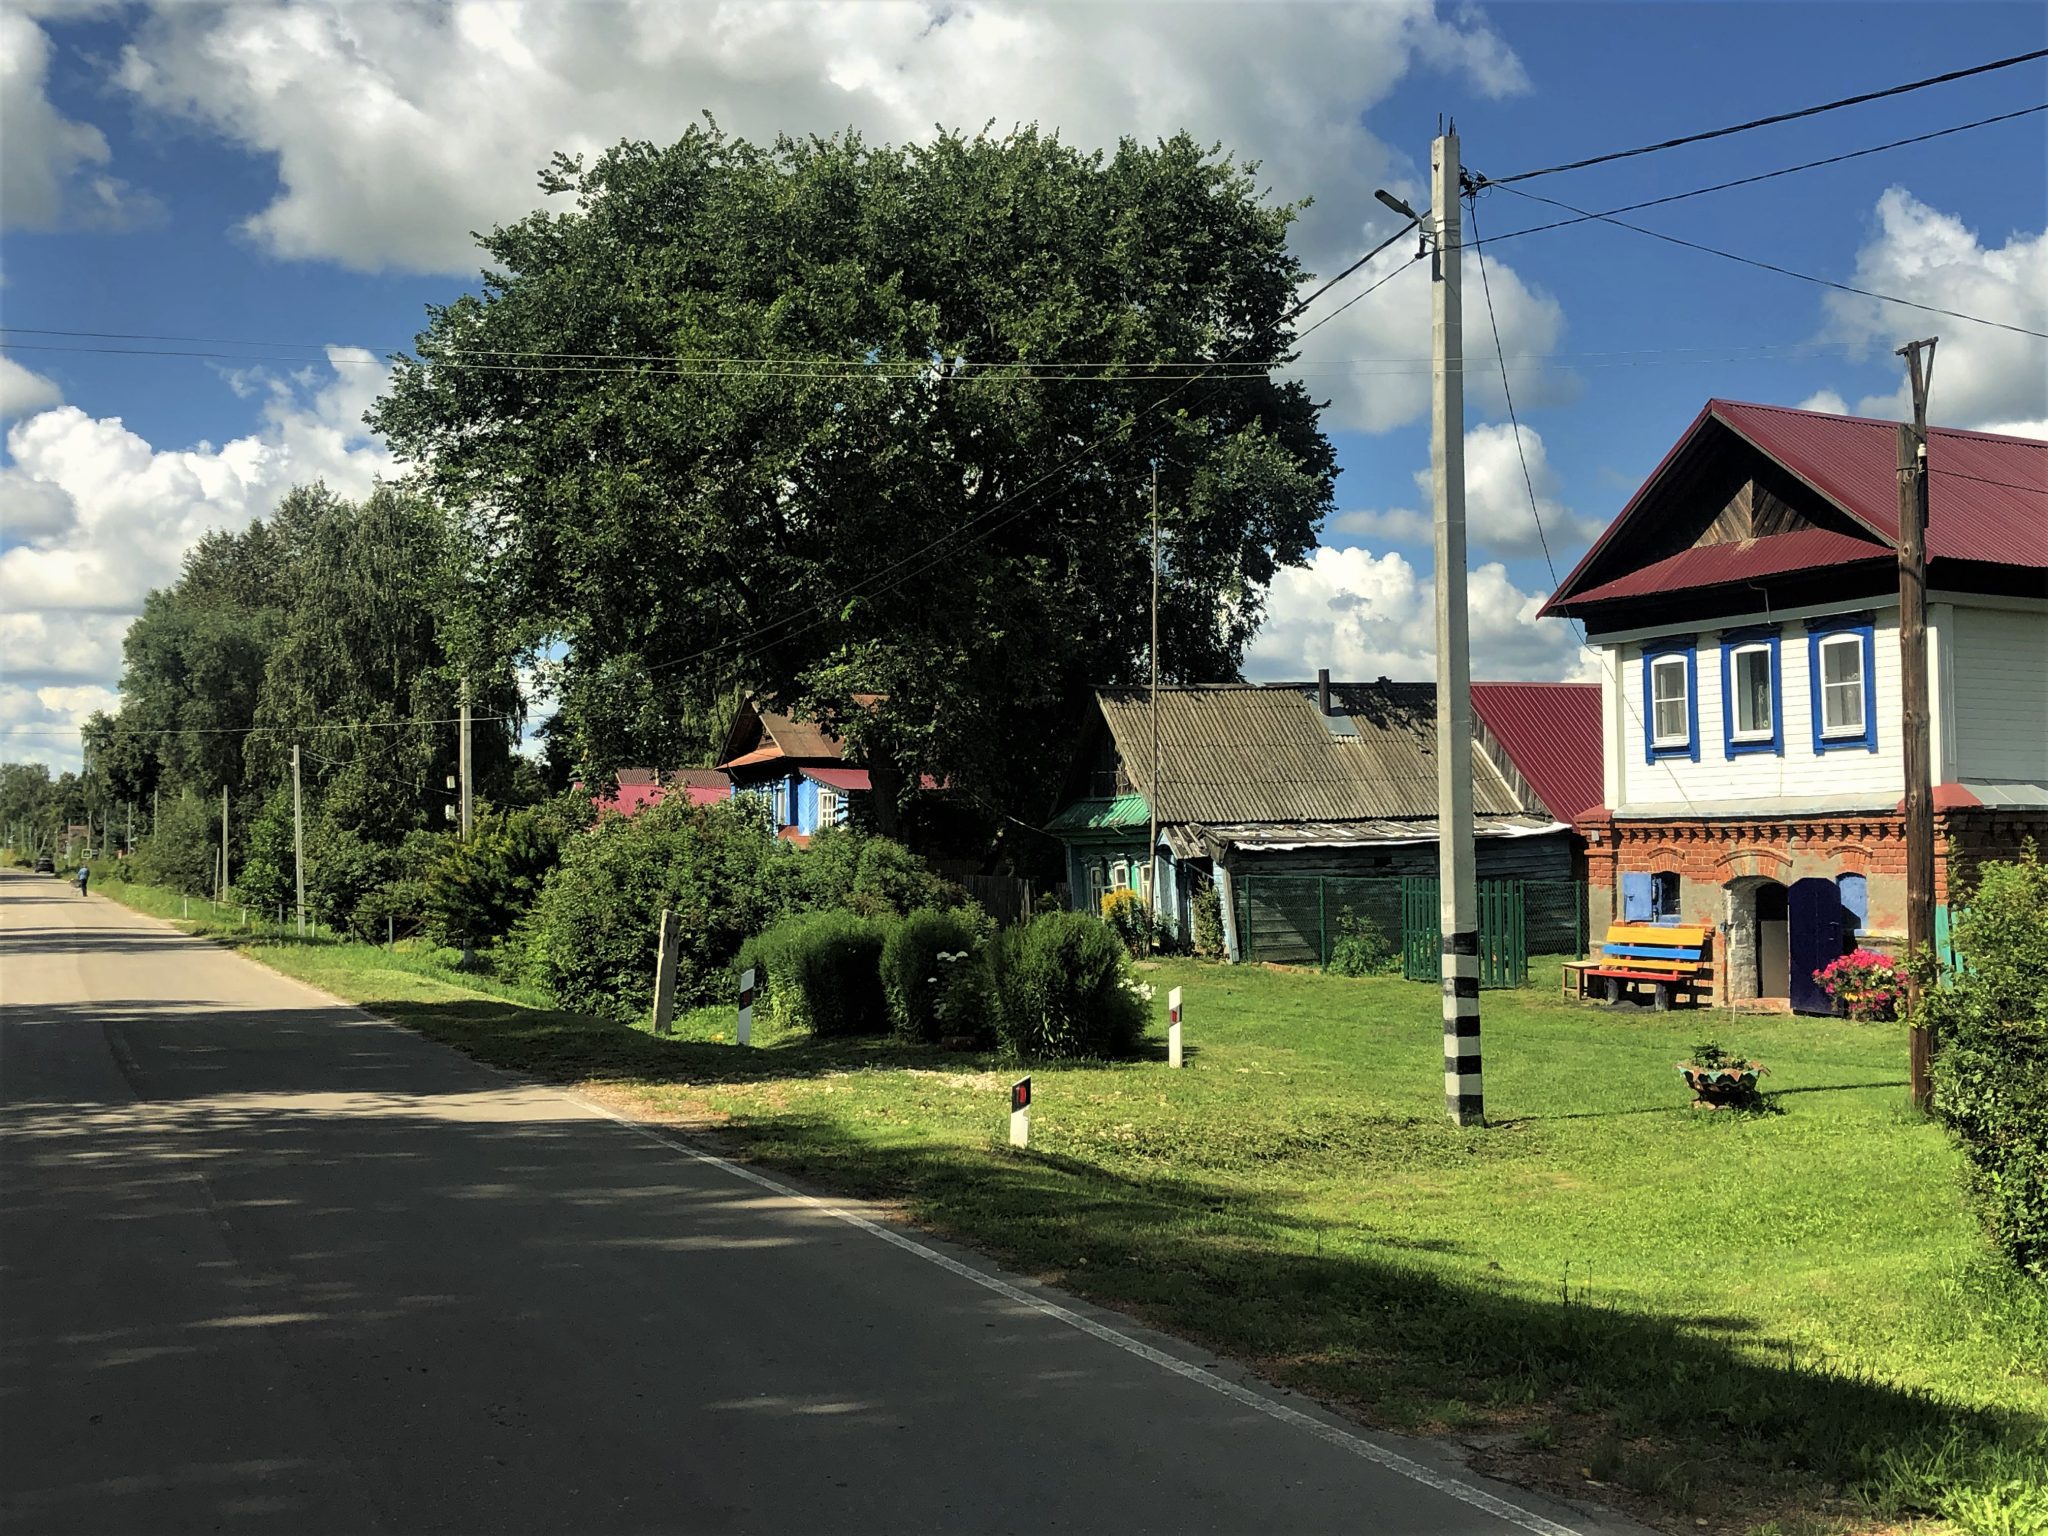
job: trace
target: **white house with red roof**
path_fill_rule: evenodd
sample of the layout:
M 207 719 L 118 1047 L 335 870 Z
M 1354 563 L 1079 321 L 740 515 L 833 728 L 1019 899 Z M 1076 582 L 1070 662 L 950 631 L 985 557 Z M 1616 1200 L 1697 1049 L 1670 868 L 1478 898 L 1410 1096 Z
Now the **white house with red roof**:
M 1542 610 L 1579 621 L 1603 660 L 1601 805 L 1581 818 L 1591 877 L 1620 919 L 1713 925 L 1724 1000 L 1783 1000 L 1796 1011 L 1829 1011 L 1810 974 L 1856 942 L 1902 944 L 1905 905 L 1895 423 L 1713 399 Z M 1976 859 L 2012 854 L 2028 836 L 2048 841 L 2048 442 L 1936 428 L 1929 433 L 1928 645 L 1939 918 Z

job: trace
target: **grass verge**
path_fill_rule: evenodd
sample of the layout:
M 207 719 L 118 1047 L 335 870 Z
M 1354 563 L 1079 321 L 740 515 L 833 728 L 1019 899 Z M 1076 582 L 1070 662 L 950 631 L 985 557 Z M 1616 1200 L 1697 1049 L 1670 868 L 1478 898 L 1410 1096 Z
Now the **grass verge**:
M 705 1127 L 730 1152 L 839 1191 L 893 1202 L 913 1221 L 1219 1351 L 1387 1428 L 1463 1438 L 1487 1471 L 1616 1501 L 1674 1528 L 1773 1531 L 1874 1530 L 1933 1515 L 1969 1536 L 2045 1536 L 2048 1504 L 2048 1299 L 1990 1258 L 1958 1196 L 1957 1158 L 1939 1129 L 1906 1108 L 1899 1031 L 1824 1020 L 1614 1011 L 1556 1001 L 1554 966 L 1526 992 L 1485 996 L 1488 1129 L 1463 1133 L 1443 1122 L 1435 994 L 1399 981 L 1169 961 L 1149 979 L 1187 992 L 1188 1067 L 1169 1072 L 1157 1018 L 1142 1061 L 1035 1069 L 1033 1145 L 1023 1153 L 1004 1145 L 1009 1071 L 1000 1060 L 877 1041 L 816 1042 L 757 1027 L 754 1049 L 738 1051 L 724 1008 L 685 1016 L 673 1039 L 556 1010 L 518 988 L 453 971 L 447 953 L 251 936 L 230 912 L 187 922 L 289 973 L 495 1064 L 586 1087 L 640 1113 Z M 1765 1113 L 1692 1113 L 1672 1064 L 1707 1034 L 1770 1065 Z M 157 916 L 180 917 L 179 897 L 113 882 L 105 892 Z

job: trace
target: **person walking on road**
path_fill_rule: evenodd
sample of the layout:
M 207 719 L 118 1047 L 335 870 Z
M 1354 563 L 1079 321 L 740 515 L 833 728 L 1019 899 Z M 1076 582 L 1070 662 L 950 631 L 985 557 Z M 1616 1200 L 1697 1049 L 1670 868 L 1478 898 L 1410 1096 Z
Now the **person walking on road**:
M 81 896 L 88 894 L 89 866 L 81 865 L 77 873 L 76 882 Z

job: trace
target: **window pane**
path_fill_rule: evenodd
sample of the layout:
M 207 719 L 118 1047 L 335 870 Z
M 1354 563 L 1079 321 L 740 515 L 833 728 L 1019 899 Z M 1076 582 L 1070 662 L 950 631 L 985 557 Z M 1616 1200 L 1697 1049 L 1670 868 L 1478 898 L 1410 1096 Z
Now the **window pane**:
M 1768 651 L 1760 648 L 1738 651 L 1734 658 L 1734 676 L 1736 731 L 1743 734 L 1769 735 L 1772 727 L 1771 683 Z
M 1857 636 L 1823 641 L 1821 648 L 1823 727 L 1826 733 L 1854 734 L 1864 730 L 1862 642 Z
M 1653 733 L 1658 743 L 1686 742 L 1689 738 L 1685 661 L 1680 657 L 1665 657 L 1652 662 Z

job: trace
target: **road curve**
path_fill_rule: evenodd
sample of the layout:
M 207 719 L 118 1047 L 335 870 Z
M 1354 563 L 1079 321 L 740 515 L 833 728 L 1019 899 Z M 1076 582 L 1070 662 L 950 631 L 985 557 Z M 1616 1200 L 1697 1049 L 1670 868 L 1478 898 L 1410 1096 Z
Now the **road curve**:
M 1364 1435 L 1193 1350 L 963 1254 L 670 1143 L 563 1091 L 509 1078 L 231 954 L 53 878 L 0 874 L 0 1527 L 11 1533 L 358 1532 L 1102 1532 L 1591 1533 L 1634 1529 L 1472 1477 L 1415 1445 Z

